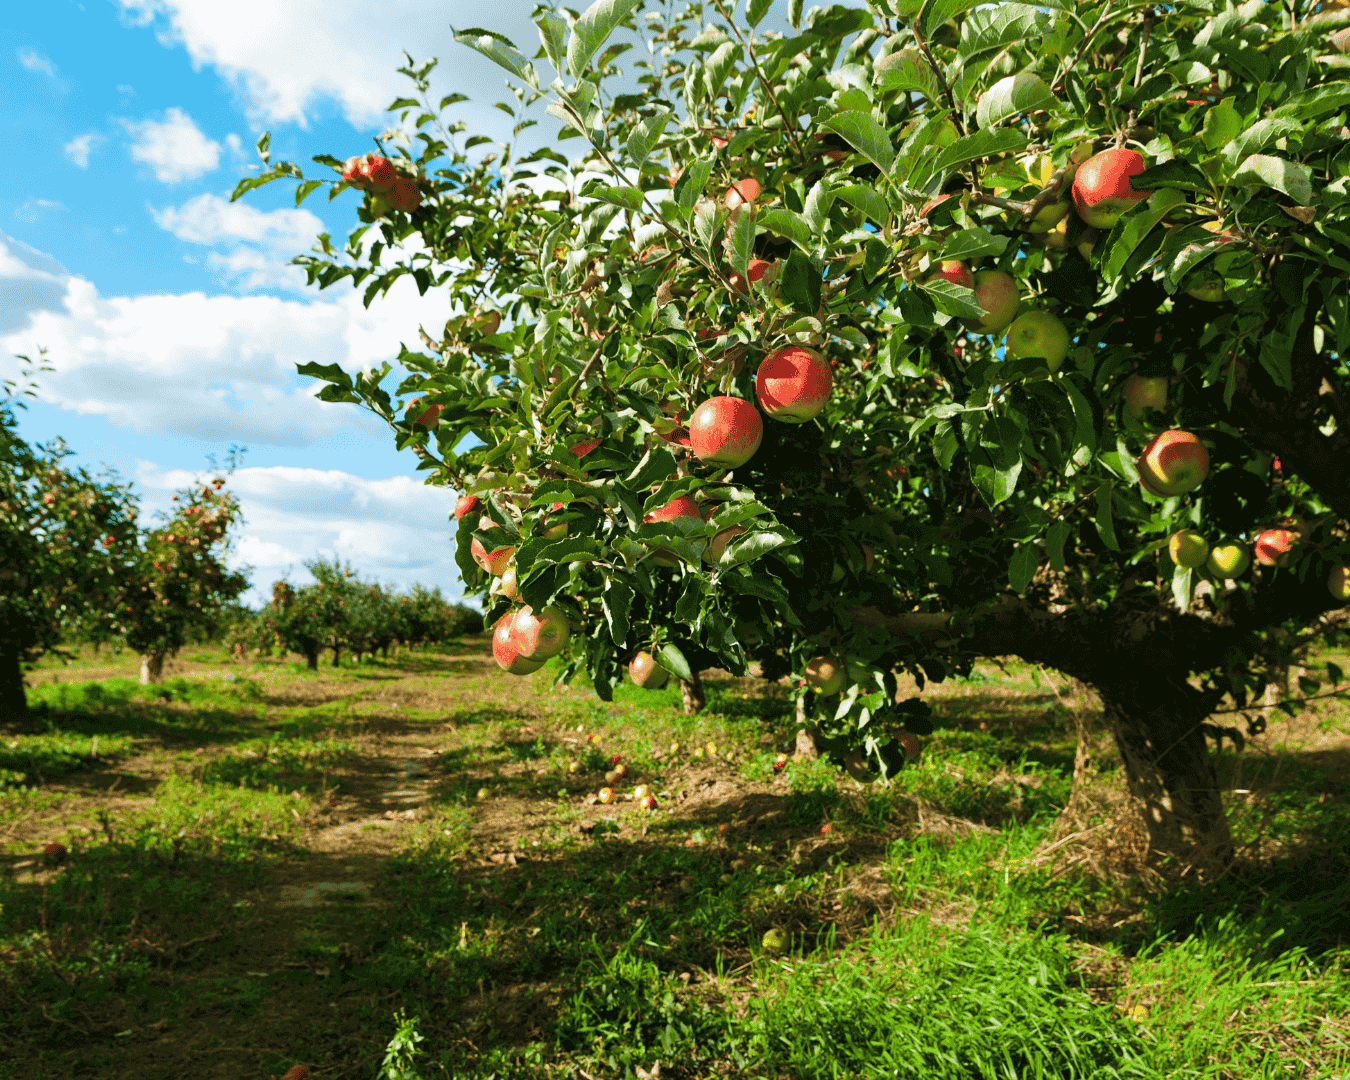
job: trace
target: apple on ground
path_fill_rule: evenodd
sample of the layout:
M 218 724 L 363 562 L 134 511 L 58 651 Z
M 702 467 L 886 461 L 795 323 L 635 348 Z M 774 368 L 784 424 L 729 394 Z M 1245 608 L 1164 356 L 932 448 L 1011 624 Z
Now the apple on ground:
M 763 439 L 763 425 L 758 409 L 746 399 L 723 396 L 715 396 L 704 401 L 695 409 L 690 419 L 689 430 L 692 451 L 701 462 L 719 469 L 734 469 L 746 463 L 757 451 Z
M 761 939 L 761 946 L 765 952 L 776 955 L 785 952 L 788 946 L 787 936 L 780 929 L 774 928 L 766 932 Z
M 46 845 L 43 850 L 43 856 L 46 861 L 58 863 L 64 861 L 67 855 L 67 850 L 65 846 L 58 842 L 51 842 Z
M 580 761 L 572 761 L 568 768 L 569 774 L 576 774 L 580 772 L 582 768 Z
M 798 345 L 789 345 L 770 354 L 760 363 L 755 380 L 756 396 L 765 413 L 774 419 L 791 423 L 803 423 L 814 418 L 823 410 L 829 399 L 833 384 L 830 364 L 817 350 Z
M 637 800 L 641 800 L 645 796 L 650 793 L 650 789 L 649 785 L 641 784 L 634 787 L 633 798 Z
M 1145 490 L 1159 497 L 1169 497 L 1187 493 L 1200 486 L 1207 477 L 1210 464 L 1208 451 L 1198 437 L 1191 433 L 1173 429 L 1155 436 L 1147 445 L 1136 463 L 1141 485 Z
M 846 677 L 844 665 L 836 658 L 823 656 L 814 658 L 805 666 L 804 677 L 807 685 L 817 693 L 826 696 L 836 694 L 843 689 Z
M 622 762 L 618 762 L 614 767 L 614 772 L 621 778 L 627 775 L 628 770 L 626 764 Z
M 724 198 L 724 203 L 728 211 L 744 204 L 756 202 L 762 191 L 760 183 L 752 178 L 744 178 L 733 183 L 726 192 Z
M 940 263 L 940 268 L 929 275 L 927 281 L 944 280 L 967 288 L 974 289 L 975 285 L 974 275 L 965 262 L 958 260 L 946 260 Z
M 788 762 L 788 758 L 787 754 L 781 752 L 776 754 L 773 767 L 775 772 L 779 772 L 783 770 Z
M 1068 352 L 1070 341 L 1068 330 L 1056 316 L 1046 311 L 1030 311 L 1017 318 L 1008 329 L 1006 339 L 1005 357 L 1013 359 L 1040 358 L 1045 360 L 1049 371 L 1054 372 L 1058 370 Z
M 1209 555 L 1209 545 L 1204 536 L 1194 530 L 1179 530 L 1170 537 L 1168 544 L 1168 552 L 1173 562 L 1184 569 L 1197 569 L 1206 563 Z
M 1145 171 L 1146 165 L 1142 156 L 1137 151 L 1126 148 L 1116 148 L 1103 151 L 1094 155 L 1078 167 L 1072 185 L 1072 196 L 1076 210 L 1085 223 L 1098 229 L 1111 229 L 1125 213 L 1153 193 L 1133 189 L 1130 178 Z
M 570 626 L 566 615 L 557 605 L 549 605 L 536 615 L 531 607 L 527 605 L 516 611 L 510 633 L 511 642 L 522 656 L 532 660 L 547 660 L 557 655 L 565 648 L 570 637 Z
M 739 271 L 733 271 L 730 276 L 729 281 L 734 290 L 743 294 L 748 294 L 751 285 L 760 281 L 764 276 L 770 264 L 765 259 L 752 258 L 747 265 L 747 273 L 744 278 Z
M 491 575 L 499 577 L 504 574 L 514 556 L 515 546 L 505 546 L 488 552 L 480 540 L 475 537 L 471 540 L 470 549 L 471 556 L 480 567 Z
M 531 674 L 543 666 L 544 659 L 534 659 L 522 656 L 512 639 L 512 631 L 516 612 L 508 612 L 495 624 L 493 634 L 493 656 L 499 667 L 508 674 L 519 675 Z
M 1142 417 L 1145 408 L 1160 410 L 1166 408 L 1168 396 L 1169 378 L 1165 376 L 1147 377 L 1134 373 L 1124 382 L 1123 395 L 1127 409 L 1134 417 Z
M 635 685 L 645 689 L 662 689 L 669 679 L 669 671 L 658 664 L 648 651 L 639 651 L 628 664 L 629 678 Z
M 480 787 L 476 793 L 476 797 L 480 800 L 486 799 L 490 797 L 490 790 L 486 787 Z
M 454 510 L 454 516 L 457 521 L 461 520 L 468 514 L 477 512 L 480 505 L 480 500 L 477 496 L 469 495 L 463 495 L 457 499 Z
M 1268 567 L 1283 566 L 1287 564 L 1289 553 L 1300 540 L 1299 532 L 1290 529 L 1267 529 L 1257 536 L 1254 547 L 1256 560 L 1260 565 Z
M 975 298 L 986 313 L 982 318 L 960 320 L 969 332 L 994 335 L 1013 322 L 1020 298 L 1015 280 L 1005 272 L 993 270 L 979 270 L 974 275 Z
M 820 831 L 822 835 L 832 835 L 835 831 L 835 826 L 831 823 L 826 823 L 822 826 Z
M 1216 545 L 1211 549 L 1206 567 L 1211 574 L 1220 579 L 1234 579 L 1244 574 L 1250 565 L 1250 555 L 1245 544 L 1230 542 Z
M 303 1065 L 296 1065 L 287 1070 L 278 1080 L 305 1080 L 310 1076 L 310 1071 L 308 1067 Z
M 1350 568 L 1342 564 L 1334 568 L 1331 572 L 1328 579 L 1328 587 L 1333 597 L 1341 603 L 1350 602 Z
M 598 797 L 600 803 L 605 804 L 612 803 L 615 799 L 615 794 L 612 788 L 605 787 L 600 790 Z
M 639 800 L 639 804 L 643 810 L 653 811 L 658 808 L 658 802 L 654 794 L 648 793 Z

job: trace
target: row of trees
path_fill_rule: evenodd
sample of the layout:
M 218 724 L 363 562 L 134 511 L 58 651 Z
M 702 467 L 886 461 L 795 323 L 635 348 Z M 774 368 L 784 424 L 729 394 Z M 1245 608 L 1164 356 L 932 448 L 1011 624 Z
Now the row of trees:
M 1157 854 L 1193 869 L 1227 865 L 1235 852 L 1207 743 L 1211 715 L 1248 708 L 1295 643 L 1342 628 L 1350 545 L 1350 301 L 1350 89 L 1344 56 L 1350 12 L 1335 3 L 987 5 L 890 0 L 814 8 L 788 3 L 789 34 L 763 30 L 770 0 L 654 8 L 637 0 L 600 0 L 580 15 L 537 8 L 538 50 L 477 27 L 455 36 L 507 70 L 516 135 L 499 143 L 446 114 L 465 94 L 430 100 L 430 63 L 403 68 L 414 89 L 391 106 L 407 137 L 381 146 L 425 196 L 411 211 L 363 200 L 345 250 L 324 237 L 297 261 L 321 289 L 349 278 L 371 303 L 402 274 L 445 292 L 461 313 L 397 356 L 408 375 L 392 395 L 382 384 L 392 365 L 352 375 L 335 365 L 306 364 L 325 400 L 352 402 L 387 420 L 398 446 L 415 449 L 426 480 L 481 497 L 476 527 L 461 529 L 459 561 L 466 583 L 487 595 L 492 574 L 511 569 L 520 603 L 563 610 L 573 626 L 564 679 L 584 670 L 604 696 L 639 649 L 681 674 L 707 665 L 799 675 L 808 723 L 831 754 L 861 752 L 883 776 L 904 760 L 884 721 L 895 716 L 895 671 L 937 681 L 985 656 L 1015 655 L 1085 681 L 1098 691 Z M 1278 528 L 1295 537 L 1247 571 L 1211 575 L 1169 559 L 1168 538 L 1184 529 L 1243 546 Z M 789 346 L 821 353 L 833 376 L 809 418 L 776 405 L 767 361 Z M 241 182 L 233 197 L 283 177 L 342 193 L 342 158 L 320 155 L 321 178 L 271 158 L 262 138 L 263 171 Z M 804 685 L 816 658 L 844 660 L 845 686 L 828 694 Z M 555 117 L 557 137 L 526 153 L 514 138 Z M 1046 331 L 1002 339 L 1013 321 Z
M 235 625 L 227 639 L 236 656 L 272 654 L 273 649 L 305 655 L 309 669 L 317 669 L 321 653 L 330 652 L 333 666 L 339 666 L 344 650 L 358 660 L 378 652 L 387 657 L 391 647 L 435 644 L 483 629 L 482 613 L 473 608 L 447 602 L 437 590 L 416 585 L 403 596 L 377 584 L 361 582 L 350 567 L 320 559 L 305 564 L 316 582 L 297 588 L 282 580 L 274 583 L 272 604 Z

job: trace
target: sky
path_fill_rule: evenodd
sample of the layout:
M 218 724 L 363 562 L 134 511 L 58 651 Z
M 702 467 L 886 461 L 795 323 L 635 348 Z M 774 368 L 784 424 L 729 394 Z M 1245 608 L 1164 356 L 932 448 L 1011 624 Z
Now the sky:
M 510 120 L 492 104 L 508 98 L 505 72 L 453 39 L 451 31 L 486 24 L 533 54 L 539 46 L 528 0 L 484 8 L 461 0 L 443 3 L 276 0 L 48 0 L 44 4 L 8 5 L 0 32 L 0 118 L 14 168 L 0 191 L 0 378 L 13 380 L 41 348 L 54 371 L 37 373 L 38 400 L 19 412 L 19 435 L 35 444 L 61 437 L 75 453 L 71 462 L 96 474 L 108 466 L 136 484 L 145 525 L 170 505 L 170 495 L 240 445 L 247 451 L 229 484 L 242 500 L 245 522 L 235 535 L 233 564 L 252 566 L 250 605 L 263 604 L 277 578 L 308 582 L 304 561 L 320 556 L 351 562 L 362 578 L 405 588 L 417 581 L 456 598 L 464 591 L 453 562 L 453 491 L 424 485 L 411 452 L 397 453 L 388 427 L 356 406 L 319 402 L 315 380 L 295 374 L 296 363 L 335 362 L 351 372 L 395 358 L 401 341 L 417 349 L 419 324 L 438 330 L 450 311 L 434 293 L 421 298 L 407 278 L 368 309 L 347 282 L 320 293 L 288 262 L 326 231 L 343 240 L 355 225 L 359 193 L 348 191 L 330 203 L 322 189 L 297 209 L 293 182 L 276 182 L 231 205 L 228 194 L 259 162 L 253 144 L 270 130 L 273 158 L 297 161 L 313 176 L 328 174 L 310 155 L 366 153 L 391 123 L 386 106 L 412 88 L 397 72 L 407 51 L 416 61 L 441 57 L 432 88 L 436 99 L 454 89 L 471 97 L 453 113 L 474 131 L 505 138 Z M 550 139 L 559 125 L 551 121 L 532 131 Z M 555 76 L 541 60 L 544 85 Z

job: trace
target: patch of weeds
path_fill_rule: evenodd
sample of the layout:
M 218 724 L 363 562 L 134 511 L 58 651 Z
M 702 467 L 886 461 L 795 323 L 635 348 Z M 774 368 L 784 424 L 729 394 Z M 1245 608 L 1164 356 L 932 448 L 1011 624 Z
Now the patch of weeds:
M 471 829 L 474 816 L 463 806 L 438 806 L 429 819 L 413 822 L 408 834 L 407 849 L 411 856 L 433 856 L 452 860 L 462 858 L 471 846 Z
M 254 740 L 234 748 L 227 754 L 193 768 L 190 774 L 192 778 L 206 784 L 224 784 L 261 790 L 278 786 L 305 790 L 321 783 L 324 775 L 348 756 L 356 752 L 356 745 L 346 740 L 291 740 L 283 742 L 274 737 L 267 740 Z
M 788 824 L 794 826 L 813 825 L 825 819 L 840 804 L 842 797 L 837 787 L 838 770 L 827 757 L 823 756 L 812 762 L 790 762 L 785 770 L 788 778 L 790 791 L 788 802 Z
M 18 736 L 0 743 L 0 787 L 33 785 L 57 777 L 100 767 L 123 760 L 134 752 L 133 739 L 121 734 L 95 734 L 86 736 L 53 730 L 48 733 L 34 736 Z

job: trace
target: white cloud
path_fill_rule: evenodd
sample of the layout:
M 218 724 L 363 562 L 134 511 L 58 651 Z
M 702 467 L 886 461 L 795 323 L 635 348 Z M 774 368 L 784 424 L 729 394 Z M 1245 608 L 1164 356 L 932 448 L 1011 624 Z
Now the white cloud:
M 32 223 L 38 220 L 43 210 L 56 209 L 64 207 L 60 202 L 44 199 L 35 199 L 27 201 L 15 209 L 14 216 L 18 219 L 27 223 Z
M 241 157 L 243 153 L 242 148 L 242 142 L 239 136 L 233 133 L 228 133 L 225 138 L 225 143 L 235 157 Z
M 133 159 L 145 162 L 153 167 L 157 179 L 166 184 L 197 177 L 218 168 L 221 145 L 206 137 L 191 118 L 179 108 L 171 107 L 166 110 L 164 121 L 147 120 L 142 122 L 122 121 L 125 128 L 137 141 L 129 148 Z
M 364 308 L 359 290 L 335 288 L 332 301 L 307 303 L 270 296 L 207 296 L 201 293 L 104 298 L 90 282 L 70 275 L 52 259 L 0 233 L 0 372 L 18 371 L 13 354 L 35 355 L 38 345 L 46 346 L 56 370 L 44 376 L 40 393 L 43 401 L 82 415 L 102 415 L 117 425 L 137 431 L 181 435 L 188 420 L 194 436 L 210 443 L 307 447 L 344 432 L 355 438 L 388 438 L 384 424 L 351 406 L 318 401 L 316 383 L 295 377 L 295 364 L 318 360 L 355 370 L 396 358 L 400 341 L 416 347 L 418 326 L 439 327 L 450 314 L 445 294 L 433 291 L 420 298 L 412 280 L 399 280 L 386 297 Z
M 91 149 L 103 141 L 103 137 L 96 133 L 88 133 L 77 137 L 66 144 L 63 149 L 69 159 L 78 167 L 82 169 L 88 168 Z
M 56 78 L 56 71 L 51 61 L 32 50 L 19 49 L 17 53 L 18 59 L 22 66 L 30 71 L 43 73 L 51 78 Z
M 319 556 L 352 564 L 361 579 L 406 589 L 417 581 L 430 587 L 440 585 L 447 596 L 463 593 L 454 559 L 452 510 L 457 493 L 445 488 L 431 487 L 410 476 L 368 480 L 335 470 L 278 466 L 265 468 L 240 468 L 228 479 L 229 489 L 239 498 L 245 522 L 235 532 L 234 568 L 250 565 L 253 588 L 244 601 L 256 605 L 270 600 L 272 582 L 285 577 L 298 586 L 312 580 L 302 564 Z M 143 519 L 155 508 L 169 505 L 168 494 L 206 477 L 206 473 L 160 467 L 141 460 L 133 477 L 144 491 Z

